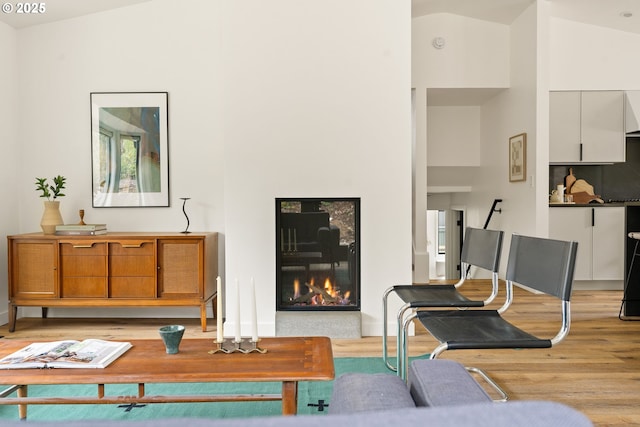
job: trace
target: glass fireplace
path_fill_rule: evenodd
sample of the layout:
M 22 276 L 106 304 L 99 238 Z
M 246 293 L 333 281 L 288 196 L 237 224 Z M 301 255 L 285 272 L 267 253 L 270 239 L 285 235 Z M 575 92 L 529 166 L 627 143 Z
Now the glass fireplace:
M 360 310 L 360 198 L 277 198 L 276 203 L 276 311 L 299 310 L 323 311 L 328 310 Z

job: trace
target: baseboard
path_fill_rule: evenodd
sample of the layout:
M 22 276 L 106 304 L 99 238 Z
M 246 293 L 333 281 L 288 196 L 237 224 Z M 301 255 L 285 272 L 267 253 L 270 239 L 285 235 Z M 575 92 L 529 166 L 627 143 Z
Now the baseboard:
M 200 307 L 137 307 L 133 308 L 129 307 L 78 307 L 74 308 L 62 307 L 49 307 L 48 312 L 48 317 L 53 318 L 156 318 L 160 317 L 173 318 L 200 318 Z M 40 307 L 18 307 L 18 318 L 23 317 L 40 317 L 42 312 Z M 213 318 L 212 308 L 209 303 L 207 307 L 207 316 L 209 319 Z
M 3 325 L 8 324 L 9 320 L 8 314 L 8 310 L 6 310 L 0 312 L 0 325 Z

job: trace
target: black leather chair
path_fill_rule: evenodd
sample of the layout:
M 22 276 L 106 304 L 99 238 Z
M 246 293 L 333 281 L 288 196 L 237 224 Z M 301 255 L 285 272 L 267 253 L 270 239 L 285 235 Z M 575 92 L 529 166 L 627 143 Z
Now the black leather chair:
M 402 322 L 408 311 L 429 308 L 441 307 L 480 308 L 492 302 L 498 294 L 498 273 L 502 248 L 503 232 L 499 231 L 466 227 L 461 256 L 461 280 L 454 284 L 414 285 L 396 285 L 389 288 L 383 293 L 383 359 L 388 368 L 394 371 L 401 371 L 402 361 L 399 350 L 403 345 L 401 338 Z M 458 291 L 465 281 L 468 271 L 471 266 L 491 272 L 492 283 L 491 292 L 484 300 L 474 300 L 466 297 Z M 390 294 L 396 294 L 405 304 L 401 306 L 397 314 L 397 337 L 396 367 L 391 364 L 388 357 L 388 328 L 387 324 L 388 300 Z M 501 309 L 503 312 L 508 306 L 511 300 L 507 300 Z
M 402 355 L 405 367 L 408 356 L 406 334 L 410 322 L 416 318 L 440 344 L 431 353 L 429 358 L 434 359 L 447 350 L 490 349 L 518 349 L 549 348 L 557 344 L 567 336 L 570 326 L 570 301 L 578 242 L 568 242 L 542 238 L 512 235 L 506 275 L 506 285 L 510 293 L 515 282 L 528 290 L 553 296 L 559 299 L 562 317 L 559 330 L 553 338 L 539 338 L 532 332 L 525 331 L 503 318 L 497 310 L 440 310 L 418 311 L 406 318 L 403 324 L 403 342 Z M 507 400 L 508 396 L 487 374 L 476 368 L 466 368 L 483 376 L 502 396 L 502 400 Z

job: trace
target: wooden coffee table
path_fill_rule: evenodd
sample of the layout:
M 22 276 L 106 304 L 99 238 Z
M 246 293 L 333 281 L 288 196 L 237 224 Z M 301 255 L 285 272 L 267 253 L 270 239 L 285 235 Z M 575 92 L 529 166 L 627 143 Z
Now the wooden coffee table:
M 36 369 L 2 370 L 0 374 L 0 385 L 17 385 L 17 397 L 0 398 L 0 405 L 18 404 L 20 419 L 27 419 L 27 404 L 112 404 L 253 401 L 282 400 L 282 414 L 293 415 L 297 412 L 298 381 L 325 381 L 334 379 L 334 365 L 330 339 L 326 337 L 279 337 L 262 339 L 258 345 L 268 351 L 264 354 L 254 353 L 208 354 L 215 346 L 212 339 L 183 339 L 178 354 L 168 355 L 161 340 L 131 340 L 133 347 L 105 369 Z M 282 382 L 282 394 L 189 395 L 145 395 L 145 383 L 193 383 L 197 382 Z M 27 385 L 61 385 L 66 384 L 97 384 L 97 396 L 57 397 L 28 397 Z M 105 384 L 138 384 L 138 396 L 105 396 Z M 0 340 L 0 358 L 28 345 L 31 341 L 13 340 Z

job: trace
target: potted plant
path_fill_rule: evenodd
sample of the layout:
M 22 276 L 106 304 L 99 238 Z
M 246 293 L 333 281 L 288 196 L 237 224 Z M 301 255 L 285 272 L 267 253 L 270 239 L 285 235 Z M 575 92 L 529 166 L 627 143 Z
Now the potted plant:
M 46 178 L 36 178 L 36 191 L 41 191 L 42 193 L 39 197 L 46 197 L 48 201 L 55 200 L 56 198 L 66 196 L 60 191 L 65 188 L 66 178 L 60 175 L 58 175 L 52 179 L 54 184 L 48 184 Z
M 36 191 L 41 192 L 40 197 L 48 199 L 44 203 L 44 212 L 40 224 L 44 234 L 55 234 L 56 225 L 64 224 L 59 207 L 59 202 L 56 198 L 66 196 L 62 191 L 65 187 L 66 178 L 60 175 L 52 178 L 53 184 L 48 183 L 46 178 L 36 178 Z

